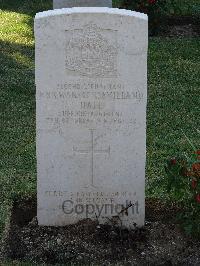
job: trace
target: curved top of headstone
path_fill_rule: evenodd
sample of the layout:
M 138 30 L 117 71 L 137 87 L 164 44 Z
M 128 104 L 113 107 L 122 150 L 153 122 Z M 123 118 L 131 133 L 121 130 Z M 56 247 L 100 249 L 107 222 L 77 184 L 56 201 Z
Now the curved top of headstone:
M 38 19 L 46 17 L 61 15 L 76 13 L 100 13 L 110 14 L 124 16 L 131 16 L 136 18 L 141 19 L 148 21 L 148 16 L 145 14 L 138 12 L 122 9 L 115 8 L 101 7 L 98 8 L 94 7 L 76 7 L 72 8 L 67 8 L 51 10 L 46 11 L 37 13 L 35 17 L 35 19 Z
M 66 8 L 79 7 L 112 7 L 112 0 L 53 0 L 53 8 L 56 9 Z

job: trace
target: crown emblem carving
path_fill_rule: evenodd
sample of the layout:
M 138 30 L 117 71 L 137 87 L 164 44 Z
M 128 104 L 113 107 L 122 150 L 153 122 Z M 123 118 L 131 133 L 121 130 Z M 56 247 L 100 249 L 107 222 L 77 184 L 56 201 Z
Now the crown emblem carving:
M 106 34 L 105 36 L 105 31 L 110 31 L 101 29 L 95 24 L 90 24 L 84 25 L 83 29 L 73 30 L 72 36 L 66 45 L 66 69 L 77 73 L 84 76 L 91 77 L 115 77 L 117 74 L 117 50 L 116 46 L 113 42 L 112 38 L 108 38 Z

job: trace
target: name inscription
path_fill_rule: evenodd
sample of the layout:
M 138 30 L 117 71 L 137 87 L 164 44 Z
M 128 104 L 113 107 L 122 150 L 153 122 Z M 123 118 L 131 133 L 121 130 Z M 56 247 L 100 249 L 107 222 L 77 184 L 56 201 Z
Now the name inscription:
M 61 102 L 62 109 L 52 114 L 51 112 L 46 118 L 46 122 L 55 128 L 67 125 L 86 125 L 89 127 L 93 127 L 99 124 L 111 125 L 115 126 L 124 124 L 125 123 L 135 125 L 136 123 L 136 119 L 134 115 L 128 118 L 126 116 L 121 109 L 119 112 L 117 106 L 113 103 L 116 101 L 131 101 L 135 104 L 139 104 L 144 100 L 144 96 L 140 89 L 132 89 L 134 88 L 127 89 L 125 85 L 120 83 L 104 83 L 92 82 L 88 83 L 80 82 L 72 82 L 68 83 L 57 84 L 56 88 L 52 89 L 47 89 L 43 91 L 39 91 L 36 98 L 46 101 L 57 102 Z M 116 108 L 111 108 L 114 104 Z

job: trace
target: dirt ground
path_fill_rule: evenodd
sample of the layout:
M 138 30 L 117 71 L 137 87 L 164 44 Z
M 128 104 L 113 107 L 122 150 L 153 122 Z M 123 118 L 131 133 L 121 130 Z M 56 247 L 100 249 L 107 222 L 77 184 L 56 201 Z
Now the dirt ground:
M 174 37 L 178 38 L 187 37 L 187 38 L 194 37 L 200 37 L 200 18 L 194 17 L 196 18 L 190 17 L 186 17 L 188 16 L 182 17 L 183 16 L 179 17 L 169 17 L 165 23 L 165 25 L 161 27 L 157 34 L 158 36 L 169 37 Z
M 178 226 L 175 221 L 177 210 L 173 205 L 168 207 L 157 201 L 149 199 L 146 203 L 146 223 L 145 228 L 131 231 L 120 229 L 110 224 L 104 225 L 99 225 L 97 221 L 86 220 L 82 221 L 75 225 L 72 225 L 61 228 L 49 227 L 39 227 L 37 223 L 36 214 L 36 200 L 34 199 L 16 203 L 13 207 L 13 211 L 10 226 L 2 250 L 2 257 L 13 260 L 28 261 L 37 264 L 43 263 L 47 265 L 145 265 L 200 265 L 200 240 L 190 238 L 185 235 Z

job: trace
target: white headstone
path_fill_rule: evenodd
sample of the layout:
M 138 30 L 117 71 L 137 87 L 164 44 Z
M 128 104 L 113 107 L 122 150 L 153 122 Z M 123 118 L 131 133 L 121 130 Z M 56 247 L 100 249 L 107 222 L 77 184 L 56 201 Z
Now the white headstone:
M 37 163 L 38 185 L 38 221 L 40 225 L 62 226 L 74 223 L 84 218 L 98 219 L 102 223 L 117 219 L 119 223 L 127 227 L 134 227 L 135 222 L 138 226 L 144 225 L 145 207 L 145 175 L 146 139 L 147 68 L 148 19 L 146 15 L 130 11 L 106 8 L 73 8 L 50 11 L 36 14 L 35 22 L 36 54 L 37 118 Z
M 53 0 L 53 8 L 56 9 L 64 8 L 79 7 L 112 7 L 112 0 Z

